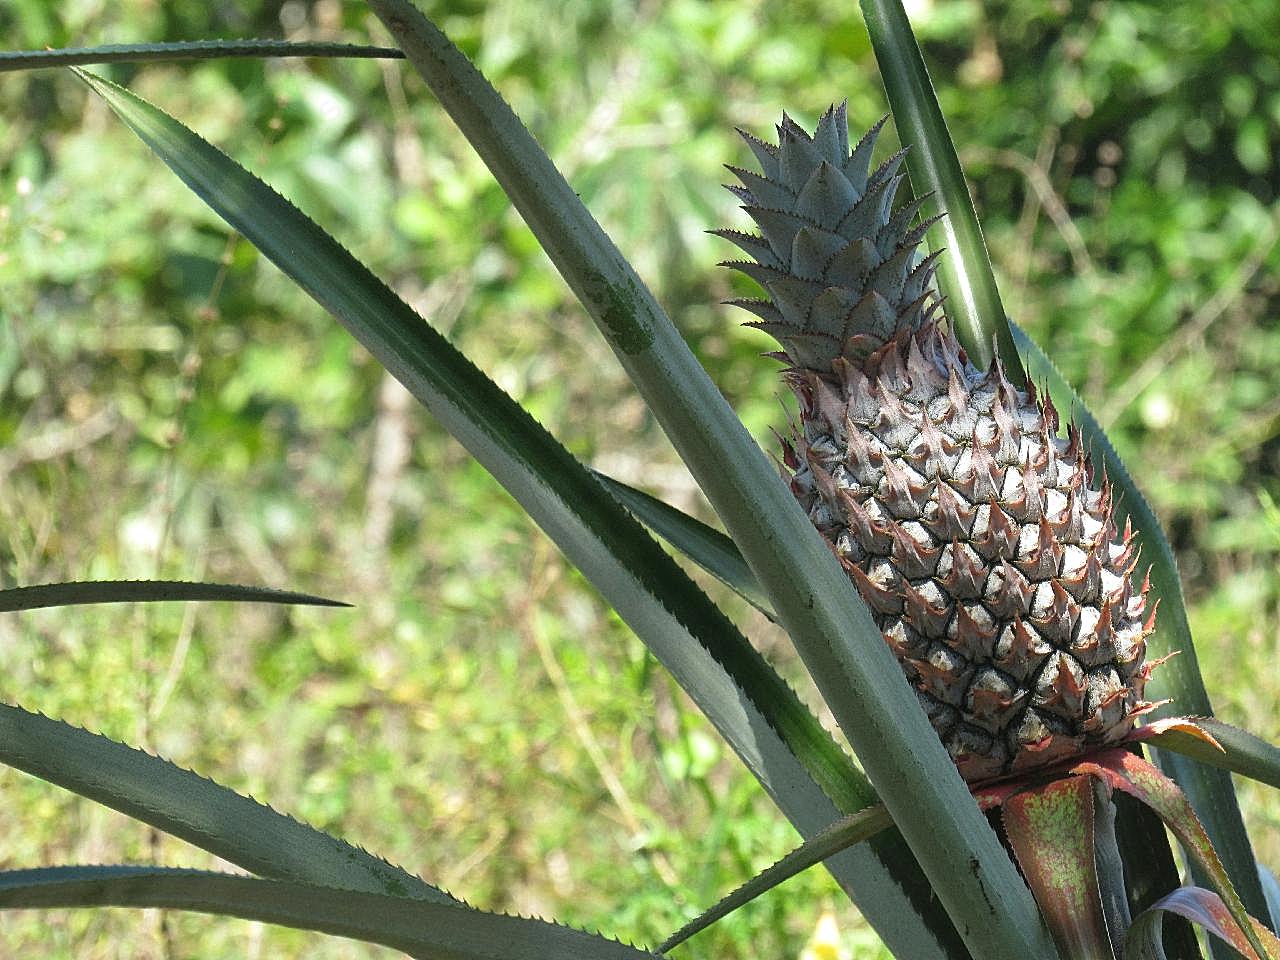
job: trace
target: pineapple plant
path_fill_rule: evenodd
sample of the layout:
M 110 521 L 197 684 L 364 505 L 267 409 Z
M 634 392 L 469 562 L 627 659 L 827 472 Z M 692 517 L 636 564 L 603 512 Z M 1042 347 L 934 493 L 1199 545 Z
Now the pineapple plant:
M 195 191 L 329 310 L 510 489 L 688 690 L 803 834 L 827 844 L 810 865 L 833 853 L 831 830 L 855 844 L 894 824 L 899 830 L 832 862 L 832 871 L 901 957 L 1113 956 L 1138 926 L 1113 901 L 1147 910 L 1146 944 L 1159 944 L 1158 915 L 1201 908 L 1199 921 L 1259 958 L 1278 947 L 1254 927 L 1183 798 L 1147 764 L 1116 748 L 1135 739 L 1190 732 L 1165 723 L 1134 730 L 1151 666 L 1145 655 L 1154 615 L 1145 584 L 1135 591 L 1136 547 L 1131 530 L 1118 531 L 1108 481 L 1091 467 L 1078 431 L 1059 438 L 1057 412 L 1008 365 L 982 370 L 955 341 L 931 282 L 939 259 L 916 253 L 929 221 L 913 225 L 920 201 L 893 212 L 899 156 L 869 174 L 874 133 L 850 151 L 843 108 L 827 113 L 813 137 L 785 118 L 777 146 L 751 140 L 764 174 L 741 173 L 740 191 L 762 234 L 729 233 L 755 260 L 741 267 L 763 283 L 770 299 L 750 304 L 780 346 L 802 418 L 783 447 L 790 493 L 776 479 L 652 299 L 507 107 L 440 31 L 403 0 L 369 0 L 372 8 L 484 157 L 611 343 L 723 519 L 750 565 L 867 772 L 856 769 L 764 661 L 583 467 L 358 261 L 288 202 L 178 122 L 122 88 L 86 73 L 80 76 Z M 118 807 L 249 869 L 262 879 L 141 867 L 91 867 L 12 872 L 0 881 L 0 907 L 113 905 L 186 907 L 327 930 L 432 956 L 658 956 L 683 937 L 643 952 L 539 922 L 486 916 L 417 878 L 141 752 L 8 706 L 0 760 Z M 1151 906 L 1161 891 L 1128 889 L 1118 869 L 1103 878 L 1110 912 L 1102 918 L 1092 804 L 1115 788 L 1146 799 L 1207 866 L 1222 897 L 1192 887 Z M 1066 860 L 1092 883 L 1054 900 L 1059 834 L 1034 824 L 1055 803 L 1081 825 Z M 1280 760 L 1236 734 L 1226 766 L 1275 779 Z M 36 51 L 15 56 L 27 66 L 176 51 Z M 672 541 L 690 553 L 713 534 L 684 516 Z M 1000 807 L 1020 875 L 978 808 Z M 178 54 L 231 54 L 236 45 L 176 46 Z M 232 809 L 211 831 L 191 810 Z M 34 607 L 33 595 L 5 590 L 11 609 Z M 972 787 L 976 805 L 946 760 L 948 752 Z M 917 710 L 900 664 L 925 708 Z M 167 598 L 152 585 L 140 599 Z
M 922 257 L 918 246 L 936 217 L 912 224 L 925 196 L 893 209 L 903 152 L 868 172 L 880 123 L 850 149 L 845 105 L 826 111 L 812 135 L 784 114 L 775 145 L 743 133 L 763 172 L 732 168 L 742 185 L 731 187 L 760 232 L 717 231 L 752 257 L 727 263 L 759 281 L 768 297 L 733 301 L 758 316 L 754 325 L 779 341 L 786 381 L 799 402 L 799 424 L 783 446 L 790 487 L 861 593 L 952 758 L 970 782 L 1019 773 L 1121 740 L 1151 704 L 1142 695 L 1151 667 L 1144 654 L 1156 611 L 1147 607 L 1148 582 L 1132 587 L 1138 553 L 1131 528 L 1117 532 L 1109 484 L 1093 467 L 1074 425 L 1059 437 L 1059 416 L 1047 394 L 1013 385 L 998 357 L 985 372 L 974 367 L 950 330 L 932 281 L 939 252 Z

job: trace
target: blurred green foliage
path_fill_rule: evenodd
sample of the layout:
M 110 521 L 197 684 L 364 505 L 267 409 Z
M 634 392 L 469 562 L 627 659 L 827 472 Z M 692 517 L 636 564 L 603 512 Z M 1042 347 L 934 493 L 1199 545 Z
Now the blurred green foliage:
M 796 836 L 644 650 L 503 493 L 437 426 L 406 403 L 349 337 L 187 193 L 68 73 L 0 74 L 0 583 L 160 575 L 282 584 L 358 602 L 355 613 L 190 607 L 45 611 L 0 619 L 0 669 L 7 698 L 150 748 L 388 856 L 482 906 L 543 914 L 650 942 L 788 849 Z M 1280 741 L 1280 576 L 1280 249 L 1280 8 L 1271 0 L 1231 3 L 916 0 L 908 4 L 969 175 L 1008 308 L 1080 387 L 1151 497 L 1178 550 L 1208 685 L 1223 718 Z M 765 133 L 784 107 L 808 125 L 829 102 L 847 97 L 857 123 L 868 125 L 886 110 L 866 36 L 853 3 L 459 0 L 423 5 L 502 90 L 649 283 L 763 445 L 785 418 L 766 341 L 718 303 L 749 288 L 712 264 L 734 253 L 703 230 L 744 220 L 721 189 L 721 163 L 747 159 L 733 127 Z M 706 508 L 593 328 L 477 159 L 403 64 L 271 60 L 107 68 L 106 72 L 190 124 L 279 188 L 374 267 L 584 460 L 690 510 Z M 11 48 L 243 36 L 386 41 L 359 3 L 174 3 L 12 0 L 0 8 L 0 33 Z M 196 916 L 88 913 L 6 916 L 0 939 L 8 953 L 46 957 L 390 956 L 321 937 Z M 127 860 L 202 865 L 204 855 L 22 775 L 0 770 L 2 866 Z M 824 910 L 837 911 L 843 951 L 876 957 L 876 941 L 824 874 L 815 870 L 692 942 L 688 956 L 798 956 Z M 1247 785 L 1241 793 L 1261 860 L 1280 868 L 1280 801 Z M 789 676 L 799 676 L 786 640 L 729 597 L 724 602 Z

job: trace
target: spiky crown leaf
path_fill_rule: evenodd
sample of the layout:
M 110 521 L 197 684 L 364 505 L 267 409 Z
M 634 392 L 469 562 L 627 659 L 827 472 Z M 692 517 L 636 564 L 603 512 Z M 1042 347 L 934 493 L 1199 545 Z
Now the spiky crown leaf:
M 759 235 L 729 229 L 713 231 L 737 245 L 754 259 L 724 263 L 756 279 L 767 291 L 769 298 L 732 300 L 761 318 L 751 325 L 777 338 L 792 365 L 827 373 L 839 356 L 857 364 L 904 330 L 915 330 L 933 315 L 939 304 L 930 286 L 937 254 L 920 259 L 916 248 L 937 216 L 910 226 L 926 197 L 916 198 L 893 213 L 893 202 L 903 176 L 897 173 L 906 151 L 900 151 L 868 174 L 872 150 L 886 118 L 878 122 L 850 151 L 845 103 L 824 113 L 812 136 L 784 113 L 776 146 L 739 130 L 761 165 L 762 174 L 730 166 L 743 185 L 728 185 L 758 226 Z

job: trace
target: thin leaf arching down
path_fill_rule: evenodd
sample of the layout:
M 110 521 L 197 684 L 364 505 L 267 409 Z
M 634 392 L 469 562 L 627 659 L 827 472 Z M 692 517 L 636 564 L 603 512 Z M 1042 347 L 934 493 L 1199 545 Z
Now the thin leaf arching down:
M 1197 887 L 1183 887 L 1167 895 L 1135 919 L 1125 939 L 1125 960 L 1166 960 L 1162 936 L 1162 915 L 1167 912 L 1180 916 L 1200 926 L 1225 942 L 1247 960 L 1259 960 L 1258 955 L 1239 928 L 1219 896 L 1212 891 Z M 1274 958 L 1280 955 L 1280 940 L 1257 920 L 1250 918 L 1254 933 Z
M 1222 749 L 1217 749 L 1200 738 L 1176 729 L 1154 735 L 1147 741 L 1153 745 L 1250 778 L 1280 789 L 1280 748 L 1246 731 L 1213 718 L 1197 718 L 1195 723 L 1211 735 Z
M 135 602 L 212 601 L 259 602 L 279 604 L 349 607 L 347 603 L 308 594 L 264 587 L 214 583 L 158 580 L 138 580 L 134 581 L 82 581 L 34 585 L 0 590 L 0 612 L 8 612 L 78 605 Z
M 265 880 L 222 873 L 147 867 L 87 866 L 0 872 L 0 908 L 130 907 L 190 910 L 318 931 L 391 947 L 425 960 L 653 960 L 655 955 L 607 938 L 540 920 L 488 913 L 457 903 L 440 903 L 284 881 Z

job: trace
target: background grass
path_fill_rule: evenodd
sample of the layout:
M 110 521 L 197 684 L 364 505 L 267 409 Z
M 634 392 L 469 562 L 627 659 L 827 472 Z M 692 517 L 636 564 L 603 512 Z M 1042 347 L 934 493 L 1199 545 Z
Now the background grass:
M 796 836 L 641 645 L 493 482 L 320 311 L 201 206 L 67 73 L 0 75 L 0 583 L 153 576 L 249 581 L 321 592 L 360 604 L 353 612 L 190 606 L 43 611 L 0 618 L 3 697 L 152 749 L 377 851 L 484 907 L 547 915 L 649 943 L 785 851 Z M 909 5 L 974 190 L 1007 305 L 1081 388 L 1151 497 L 1176 544 L 1209 690 L 1222 717 L 1280 741 L 1276 558 L 1280 551 L 1280 251 L 1280 12 L 1270 0 L 1242 0 L 1208 14 L 1198 2 L 917 2 Z M 703 230 L 746 220 L 720 188 L 722 163 L 749 160 L 732 127 L 767 133 L 784 107 L 808 126 L 831 101 L 848 97 L 854 122 L 867 127 L 886 110 L 867 38 L 852 2 L 431 2 L 425 5 L 507 96 L 655 291 L 762 445 L 786 418 L 766 340 L 717 303 L 749 288 L 712 264 L 734 252 Z M 353 248 L 584 460 L 706 517 L 692 484 L 590 324 L 479 162 L 403 64 L 238 61 L 104 70 L 199 130 L 267 179 Z M 175 3 L 15 0 L 0 7 L 0 34 L 12 48 L 244 36 L 386 41 L 359 3 Z M 0 945 L 14 955 L 49 957 L 391 956 L 392 952 L 259 925 L 184 915 L 104 911 L 3 916 Z M 128 860 L 207 866 L 201 853 L 13 771 L 0 770 L 0 866 Z M 859 958 L 880 956 L 877 942 L 825 875 L 814 870 L 684 947 L 687 957 L 798 957 L 824 913 L 835 916 L 838 949 Z M 1246 784 L 1240 794 L 1261 860 L 1280 867 L 1280 801 Z M 789 677 L 799 671 L 784 637 L 728 597 L 734 616 Z

